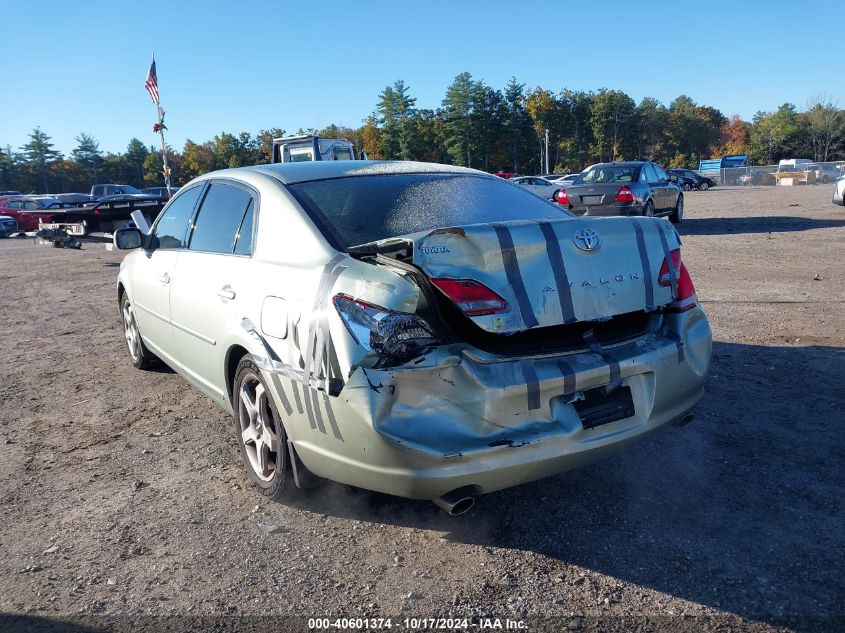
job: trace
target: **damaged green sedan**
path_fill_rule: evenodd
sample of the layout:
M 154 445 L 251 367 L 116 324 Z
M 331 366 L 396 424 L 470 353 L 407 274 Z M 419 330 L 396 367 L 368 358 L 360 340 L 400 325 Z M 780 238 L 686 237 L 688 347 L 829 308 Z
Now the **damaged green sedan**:
M 501 179 L 474 170 L 411 162 L 330 161 L 256 166 L 209 173 L 187 184 L 168 204 L 148 233 L 124 228 L 113 237 L 118 248 L 134 249 L 121 263 L 117 293 L 130 360 L 140 369 L 160 358 L 232 415 L 249 477 L 262 494 L 277 498 L 325 479 L 405 497 L 432 500 L 453 514 L 468 510 L 476 495 L 542 478 L 591 462 L 663 425 L 687 421 L 701 395 L 711 353 L 711 332 L 680 254 L 680 238 L 668 221 L 641 217 L 575 218 L 557 206 Z

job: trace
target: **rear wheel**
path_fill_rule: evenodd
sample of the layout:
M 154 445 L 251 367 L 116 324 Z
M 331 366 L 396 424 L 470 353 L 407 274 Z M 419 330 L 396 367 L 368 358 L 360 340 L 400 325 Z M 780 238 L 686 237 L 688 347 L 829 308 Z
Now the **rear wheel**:
M 682 195 L 679 195 L 675 207 L 671 213 L 669 217 L 670 221 L 675 224 L 679 224 L 683 220 L 684 206 L 684 200 Z
M 287 437 L 279 414 L 259 370 L 251 356 L 247 355 L 238 363 L 233 384 L 232 404 L 235 417 L 237 437 L 248 476 L 254 486 L 262 495 L 278 500 L 289 497 L 293 486 L 288 471 Z
M 122 320 L 124 327 L 124 335 L 127 345 L 127 350 L 131 361 L 134 366 L 139 369 L 148 369 L 157 361 L 157 357 L 150 352 L 146 347 L 141 337 L 137 324 L 133 307 L 126 293 L 124 293 L 120 302 L 120 309 Z
M 652 201 L 648 200 L 642 210 L 642 215 L 648 217 L 654 217 L 654 207 Z
M 699 185 L 699 190 L 704 191 L 708 190 L 709 188 L 709 183 L 705 181 L 702 181 Z

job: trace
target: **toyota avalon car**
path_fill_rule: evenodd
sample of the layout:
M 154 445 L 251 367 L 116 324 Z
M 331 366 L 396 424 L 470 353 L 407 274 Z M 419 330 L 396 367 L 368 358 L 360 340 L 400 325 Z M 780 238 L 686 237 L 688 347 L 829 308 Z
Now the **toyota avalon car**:
M 711 353 L 711 331 L 682 258 L 679 234 L 664 219 L 575 217 L 556 205 L 491 175 L 468 169 L 413 162 L 335 161 L 267 165 L 211 172 L 190 182 L 173 197 L 147 234 L 123 228 L 113 236 L 116 247 L 131 250 L 121 264 L 116 290 L 129 358 L 140 369 L 162 360 L 232 415 L 247 474 L 260 493 L 277 498 L 325 479 L 410 498 L 429 499 L 453 514 L 468 510 L 477 495 L 553 475 L 593 461 L 669 423 L 686 423 L 702 393 Z

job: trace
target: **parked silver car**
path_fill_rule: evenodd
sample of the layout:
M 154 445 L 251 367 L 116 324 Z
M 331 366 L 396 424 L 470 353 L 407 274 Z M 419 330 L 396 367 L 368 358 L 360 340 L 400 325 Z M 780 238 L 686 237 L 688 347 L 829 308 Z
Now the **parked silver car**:
M 510 178 L 509 182 L 520 186 L 546 199 L 553 200 L 556 193 L 562 189 L 560 185 L 551 182 L 542 177 L 528 176 Z
M 845 206 L 845 176 L 842 176 L 837 179 L 835 183 L 833 197 L 832 201 L 833 203 Z
M 116 292 L 130 359 L 138 369 L 160 358 L 232 415 L 248 475 L 260 493 L 281 499 L 292 486 L 307 487 L 318 477 L 401 496 L 433 500 L 452 514 L 468 510 L 476 495 L 544 477 L 593 461 L 667 423 L 685 421 L 702 394 L 711 351 L 711 332 L 681 256 L 679 236 L 667 221 L 648 218 L 579 218 L 500 179 L 471 169 L 412 162 L 328 161 L 266 165 L 213 172 L 190 182 L 167 204 L 147 236 L 136 229 L 119 229 L 113 238 L 117 248 L 134 249 L 121 263 Z

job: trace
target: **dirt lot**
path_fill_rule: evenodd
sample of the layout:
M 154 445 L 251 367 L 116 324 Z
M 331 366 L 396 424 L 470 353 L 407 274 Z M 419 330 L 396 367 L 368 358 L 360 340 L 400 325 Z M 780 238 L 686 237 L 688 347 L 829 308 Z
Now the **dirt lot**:
M 736 630 L 841 630 L 845 625 L 845 530 L 843 520 L 845 467 L 845 209 L 830 204 L 830 186 L 689 192 L 683 234 L 684 256 L 714 329 L 714 354 L 707 392 L 690 427 L 667 429 L 611 459 L 579 471 L 484 497 L 469 514 L 452 519 L 428 503 L 401 500 L 329 484 L 288 506 L 266 502 L 250 491 L 240 461 L 232 421 L 173 372 L 136 372 L 127 359 L 117 315 L 114 281 L 121 255 L 87 243 L 81 252 L 34 246 L 29 240 L 0 240 L 2 351 L 0 357 L 0 602 L 0 627 L 94 614 L 95 625 L 159 625 L 162 621 L 144 616 L 227 616 L 221 623 L 236 629 L 268 621 L 235 616 L 269 615 L 394 617 L 447 615 L 523 619 L 530 628 L 640 628 Z

